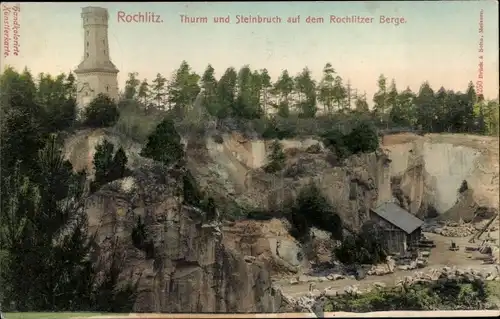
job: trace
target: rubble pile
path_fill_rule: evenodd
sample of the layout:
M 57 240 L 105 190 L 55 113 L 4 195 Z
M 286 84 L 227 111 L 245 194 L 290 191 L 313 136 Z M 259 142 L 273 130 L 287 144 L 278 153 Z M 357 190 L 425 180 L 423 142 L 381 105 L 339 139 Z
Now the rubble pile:
M 466 223 L 448 222 L 439 223 L 424 225 L 422 229 L 425 232 L 435 233 L 447 237 L 465 237 L 473 235 L 477 232 L 476 228 L 471 224 Z
M 500 281 L 500 267 L 487 267 L 480 269 L 459 269 L 455 267 L 444 267 L 440 269 L 432 269 L 427 272 L 417 272 L 411 276 L 407 276 L 400 280 L 396 285 L 411 285 L 413 284 L 437 281 L 460 280 L 466 282 L 472 282 L 476 280 L 487 281 Z
M 406 276 L 402 278 L 397 282 L 395 287 L 406 287 L 420 283 L 443 282 L 454 280 L 459 280 L 463 282 L 473 282 L 477 280 L 486 281 L 500 281 L 500 266 L 491 266 L 493 265 L 479 268 L 459 269 L 455 267 L 445 267 L 438 269 L 431 269 L 425 272 L 416 272 L 410 276 Z M 348 285 L 341 289 L 332 287 L 328 287 L 322 290 L 313 289 L 305 295 L 297 297 L 284 296 L 288 304 L 291 305 L 294 311 L 307 312 L 315 312 L 326 299 L 335 297 L 343 294 L 356 295 L 360 295 L 375 290 L 383 289 L 387 287 L 385 283 L 381 282 L 375 282 L 370 284 Z

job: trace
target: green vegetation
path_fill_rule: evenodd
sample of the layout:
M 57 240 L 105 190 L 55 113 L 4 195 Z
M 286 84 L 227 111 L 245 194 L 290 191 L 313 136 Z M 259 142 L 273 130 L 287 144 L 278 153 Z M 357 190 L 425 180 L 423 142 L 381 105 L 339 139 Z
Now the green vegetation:
M 274 141 L 271 146 L 271 151 L 269 155 L 268 154 L 269 159 L 269 163 L 264 167 L 265 172 L 273 173 L 281 170 L 285 167 L 286 161 L 286 156 L 284 152 L 283 153 L 283 148 L 280 142 L 278 141 Z
M 182 159 L 184 155 L 183 147 L 180 136 L 176 131 L 173 120 L 169 118 L 165 118 L 162 122 L 158 124 L 152 133 L 148 137 L 147 142 L 141 153 L 142 156 L 156 160 L 166 165 L 170 165 Z
M 119 112 L 115 102 L 106 95 L 100 93 L 96 98 L 92 100 L 88 106 L 84 109 L 83 116 L 83 124 L 87 126 L 96 128 L 113 126 L 118 120 L 119 116 Z
M 384 243 L 382 231 L 373 223 L 369 222 L 364 224 L 359 234 L 351 234 L 345 237 L 340 245 L 334 249 L 334 254 L 339 261 L 345 264 L 376 264 L 386 260 L 387 254 L 381 244 Z
M 335 211 L 333 206 L 329 204 L 315 184 L 312 183 L 300 190 L 296 200 L 285 207 L 291 207 L 283 212 L 285 217 L 289 220 L 292 226 L 290 234 L 301 241 L 308 239 L 310 227 L 315 227 L 330 232 L 335 239 L 342 239 L 342 221 Z
M 127 172 L 126 165 L 128 160 L 124 150 L 120 147 L 113 156 L 115 146 L 106 140 L 105 139 L 102 143 L 96 146 L 93 163 L 95 169 L 94 180 L 91 184 L 91 191 L 95 191 L 104 185 L 112 181 L 123 178 Z
M 361 122 L 356 124 L 348 134 L 343 134 L 339 129 L 332 129 L 323 134 L 323 142 L 326 147 L 331 150 L 333 154 L 335 154 L 337 159 L 340 161 L 351 155 L 361 153 L 369 153 L 374 151 L 379 147 L 379 142 L 377 132 L 374 126 L 366 122 Z
M 422 310 L 475 310 L 490 309 L 495 306 L 488 302 L 488 289 L 485 283 L 479 280 L 471 282 L 462 282 L 455 280 L 449 280 L 444 283 L 438 282 L 423 284 L 415 284 L 408 286 L 379 289 L 363 294 L 354 296 L 353 295 L 345 294 L 332 298 L 325 304 L 325 311 L 366 312 L 378 311 L 407 310 L 411 311 Z

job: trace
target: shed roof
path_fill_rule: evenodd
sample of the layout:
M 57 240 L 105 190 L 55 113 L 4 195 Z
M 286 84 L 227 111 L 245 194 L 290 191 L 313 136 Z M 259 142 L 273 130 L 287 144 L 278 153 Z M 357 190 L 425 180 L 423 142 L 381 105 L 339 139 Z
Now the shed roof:
M 371 210 L 378 215 L 392 224 L 404 231 L 408 234 L 410 234 L 417 229 L 422 226 L 424 222 L 396 204 L 392 202 L 386 202 Z

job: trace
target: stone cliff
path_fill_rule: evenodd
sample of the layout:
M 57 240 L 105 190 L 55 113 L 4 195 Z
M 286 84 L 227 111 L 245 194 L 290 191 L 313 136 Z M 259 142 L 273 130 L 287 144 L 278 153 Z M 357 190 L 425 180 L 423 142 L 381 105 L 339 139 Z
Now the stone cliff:
M 498 211 L 499 175 L 499 138 L 491 137 L 451 134 L 429 134 L 422 137 L 411 134 L 398 134 L 384 137 L 382 146 L 391 160 L 390 171 L 394 192 L 399 202 L 413 213 L 421 217 L 439 214 L 442 218 L 458 220 L 461 218 L 466 221 L 471 220 L 478 209 Z
M 109 257 L 118 251 L 121 259 L 120 282 L 124 284 L 130 281 L 138 283 L 137 295 L 134 299 L 133 311 L 138 312 L 277 312 L 281 304 L 281 294 L 272 287 L 269 272 L 257 261 L 244 259 L 241 255 L 227 247 L 222 241 L 222 235 L 217 222 L 206 223 L 205 214 L 197 208 L 183 205 L 182 186 L 181 180 L 182 172 L 155 166 L 146 166 L 134 172 L 133 176 L 108 184 L 88 199 L 87 208 L 91 232 L 97 232 L 96 244 L 99 248 L 99 255 L 103 269 L 110 268 Z

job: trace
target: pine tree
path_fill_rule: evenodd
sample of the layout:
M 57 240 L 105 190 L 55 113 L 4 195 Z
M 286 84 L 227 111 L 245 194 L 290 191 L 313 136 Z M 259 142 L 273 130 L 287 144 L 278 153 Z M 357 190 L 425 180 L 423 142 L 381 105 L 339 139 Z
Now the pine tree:
M 283 169 L 285 165 L 286 161 L 286 156 L 284 152 L 283 153 L 283 148 L 280 142 L 278 141 L 274 141 L 271 146 L 271 152 L 269 155 L 269 162 L 266 167 L 265 170 L 268 172 L 275 172 Z
M 184 157 L 184 152 L 180 137 L 175 128 L 174 123 L 170 118 L 165 118 L 155 129 L 148 138 L 146 145 L 141 152 L 141 156 L 154 159 L 166 165 L 170 165 L 180 160 Z

